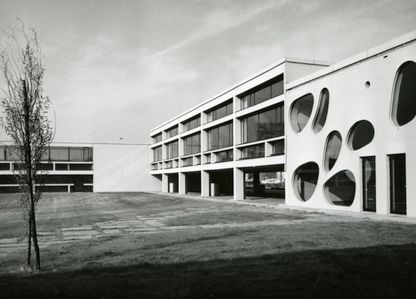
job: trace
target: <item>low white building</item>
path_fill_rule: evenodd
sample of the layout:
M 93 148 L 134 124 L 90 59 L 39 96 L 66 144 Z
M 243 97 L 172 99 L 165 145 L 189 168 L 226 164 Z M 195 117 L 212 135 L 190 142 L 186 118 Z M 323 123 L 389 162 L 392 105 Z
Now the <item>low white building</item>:
M 41 177 L 42 182 L 40 187 L 45 192 L 126 192 L 149 191 L 150 178 L 148 173 L 150 168 L 149 163 L 149 144 L 105 143 L 66 143 L 60 142 L 52 144 L 42 159 L 41 166 L 44 171 Z M 12 146 L 10 142 L 0 142 L 0 193 L 11 193 L 18 192 L 18 185 L 13 174 L 19 165 L 10 149 Z

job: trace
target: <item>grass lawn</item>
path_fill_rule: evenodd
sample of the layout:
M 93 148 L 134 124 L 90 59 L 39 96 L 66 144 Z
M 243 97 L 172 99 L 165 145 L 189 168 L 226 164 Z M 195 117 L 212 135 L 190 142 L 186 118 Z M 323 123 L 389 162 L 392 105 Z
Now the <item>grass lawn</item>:
M 25 249 L 15 250 L 0 258 L 0 298 L 254 298 L 280 298 L 284 297 L 301 298 L 370 298 L 414 298 L 416 293 L 416 225 L 343 216 L 239 205 L 231 202 L 223 203 L 141 193 L 129 194 L 47 194 L 38 209 L 40 231 L 54 231 L 59 241 L 66 228 L 90 226 L 99 233 L 99 237 L 70 242 L 57 242 L 41 249 L 43 270 L 39 273 L 27 274 L 18 270 L 25 262 Z M 14 196 L 0 196 L 0 240 L 11 237 L 24 237 Z M 120 232 L 107 237 L 102 231 L 101 223 L 117 226 L 117 223 L 136 225 L 138 230 L 132 233 L 131 227 L 120 226 Z M 140 232 L 144 225 L 152 230 Z

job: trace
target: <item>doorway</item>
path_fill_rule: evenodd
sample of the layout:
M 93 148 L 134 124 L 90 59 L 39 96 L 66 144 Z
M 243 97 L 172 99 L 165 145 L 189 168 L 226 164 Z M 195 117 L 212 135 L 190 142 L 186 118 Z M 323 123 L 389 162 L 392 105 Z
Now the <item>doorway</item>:
M 395 154 L 393 155 L 389 155 L 389 163 L 390 185 L 390 209 L 391 213 L 397 214 L 401 214 L 405 215 L 407 210 L 406 205 L 406 161 L 405 154 Z
M 367 157 L 361 157 L 362 173 L 363 208 L 364 211 L 376 212 L 376 165 L 375 156 L 371 156 Z

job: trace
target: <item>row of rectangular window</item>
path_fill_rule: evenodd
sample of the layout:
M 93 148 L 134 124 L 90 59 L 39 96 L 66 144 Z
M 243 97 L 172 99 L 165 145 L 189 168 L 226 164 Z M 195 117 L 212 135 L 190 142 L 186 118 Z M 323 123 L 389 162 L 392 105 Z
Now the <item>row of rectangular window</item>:
M 93 161 L 93 147 L 51 147 L 47 148 L 41 159 L 43 161 Z M 20 160 L 15 150 L 14 146 L 0 146 L 0 161 L 13 161 Z
M 52 170 L 59 171 L 88 171 L 93 170 L 93 165 L 91 164 L 80 164 L 56 163 L 55 166 L 55 170 L 52 163 L 40 163 L 39 165 L 39 169 L 46 171 L 54 171 Z M 13 163 L 13 170 L 19 170 L 24 168 L 24 164 L 22 163 Z M 8 166 L 3 165 L 1 166 L 1 170 L 10 170 L 10 166 L 7 162 Z M 5 163 L 0 163 L 3 164 L 7 164 Z
M 207 131 L 207 146 L 208 150 L 214 150 L 231 146 L 233 145 L 233 127 L 232 123 L 228 123 L 228 124 L 216 127 Z M 254 132 L 256 128 L 249 128 L 253 122 L 248 121 L 247 124 L 249 130 L 243 128 L 243 132 L 242 134 L 244 142 L 251 142 L 278 136 L 283 134 L 279 133 L 279 129 L 274 131 L 267 129 L 267 126 L 258 125 L 257 135 L 254 137 L 247 134 L 247 132 Z M 200 134 L 198 133 L 184 138 L 185 151 L 184 155 L 189 155 L 198 153 L 201 151 L 200 144 Z M 167 150 L 166 159 L 171 159 L 179 157 L 178 141 L 175 141 L 167 144 L 166 149 Z M 284 140 L 278 141 L 272 143 L 272 155 L 279 155 L 284 154 Z M 153 161 L 162 161 L 162 145 L 153 149 Z M 251 157 L 250 153 L 245 157 L 245 151 L 251 151 L 250 147 L 243 152 L 243 158 Z M 262 114 L 257 114 L 253 116 L 260 119 Z M 277 108 L 271 110 L 272 113 L 275 113 Z M 274 124 L 269 127 L 276 127 Z M 266 128 L 266 130 L 262 129 Z
M 232 100 L 231 100 L 212 109 L 207 112 L 207 122 L 210 122 L 224 117 L 233 113 L 233 104 Z
M 201 122 L 200 120 L 201 120 L 200 116 L 198 116 L 183 122 L 183 132 L 185 132 L 191 130 L 200 126 Z
M 241 154 L 241 159 L 249 159 L 254 158 L 265 157 L 265 144 L 254 145 L 240 148 Z M 284 139 L 275 141 L 269 143 L 272 147 L 271 156 L 279 155 L 283 155 L 285 151 Z M 232 161 L 233 159 L 229 160 L 230 156 L 231 150 L 216 153 L 217 157 L 217 162 Z M 200 157 L 195 157 L 195 161 L 191 163 L 192 157 L 188 157 L 181 160 L 184 162 L 181 164 L 184 166 L 200 165 L 201 161 Z M 164 169 L 174 168 L 173 161 L 166 161 Z M 211 154 L 207 154 L 209 155 L 204 155 L 205 159 L 205 164 L 211 164 Z M 152 170 L 158 170 L 159 168 L 157 164 L 152 164 Z M 228 155 L 228 158 L 224 158 L 223 155 Z M 223 154 L 226 152 L 228 154 Z
M 157 143 L 162 141 L 162 133 L 160 133 L 152 137 L 153 144 Z
M 166 131 L 166 138 L 170 138 L 175 136 L 178 135 L 178 126 L 176 126 L 171 128 L 167 130 Z
M 238 96 L 240 98 L 241 102 L 240 108 L 242 109 L 250 107 L 258 104 L 265 101 L 283 94 L 284 90 L 283 75 L 279 75 L 279 76 L 268 81 Z
M 264 144 L 257 144 L 259 145 L 254 145 L 246 147 L 241 149 L 241 159 L 246 159 L 253 158 L 264 157 L 265 155 L 265 148 Z
M 265 157 L 265 144 L 263 143 L 259 144 L 245 147 L 240 149 L 241 151 L 241 159 L 245 159 L 256 158 Z M 284 153 L 284 140 L 282 139 L 283 140 L 278 140 L 270 143 L 272 147 L 271 155 L 273 156 L 278 155 L 283 155 Z
M 233 161 L 233 151 L 232 149 L 230 150 L 223 151 L 221 152 L 217 152 L 216 155 L 216 161 L 217 163 L 222 162 Z
M 241 101 L 240 108 L 243 109 L 256 105 L 265 101 L 283 94 L 284 92 L 284 79 L 282 74 L 249 90 L 238 96 Z M 224 103 L 207 111 L 206 110 L 207 118 L 207 123 L 224 117 L 233 113 L 233 103 L 232 99 Z M 200 116 L 198 116 L 183 122 L 183 131 L 185 132 L 200 126 L 201 122 Z M 171 128 L 173 129 L 166 130 L 167 138 L 168 138 L 178 135 L 178 127 Z M 162 141 L 162 133 L 153 136 L 153 144 Z

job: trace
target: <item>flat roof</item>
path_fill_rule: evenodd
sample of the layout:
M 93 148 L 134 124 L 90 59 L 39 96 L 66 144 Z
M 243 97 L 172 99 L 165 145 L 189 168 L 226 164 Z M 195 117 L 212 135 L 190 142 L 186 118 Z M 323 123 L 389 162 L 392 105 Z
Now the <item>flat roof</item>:
M 393 50 L 407 45 L 416 41 L 416 30 L 395 38 L 355 55 L 343 60 L 328 67 L 314 72 L 310 74 L 295 80 L 287 84 L 287 90 L 290 90 L 333 73 L 362 62 L 362 61 L 376 57 Z
M 270 65 L 260 71 L 249 77 L 241 81 L 227 89 L 221 92 L 197 105 L 193 107 L 165 122 L 151 129 L 150 132 L 152 132 L 166 125 L 187 114 L 218 98 L 226 94 L 256 78 L 266 73 L 271 70 L 280 66 L 285 63 L 308 64 L 310 65 L 327 66 L 331 65 L 327 62 L 318 60 L 313 60 L 294 58 L 285 57 Z
M 122 142 L 89 142 L 71 141 L 57 141 L 51 143 L 51 146 L 57 145 L 61 144 L 62 146 L 81 145 L 145 145 L 147 146 L 151 144 L 149 143 L 142 143 Z M 10 140 L 0 140 L 0 145 L 12 145 L 14 141 Z

